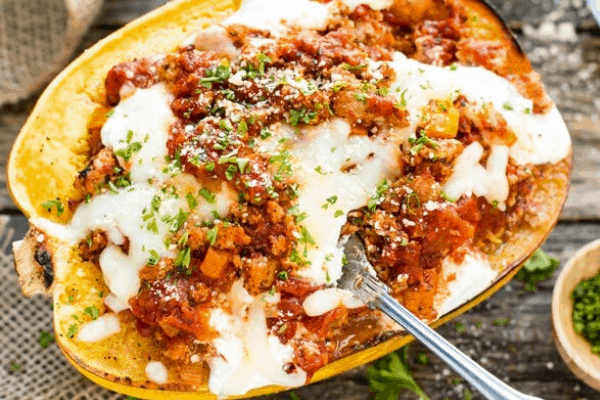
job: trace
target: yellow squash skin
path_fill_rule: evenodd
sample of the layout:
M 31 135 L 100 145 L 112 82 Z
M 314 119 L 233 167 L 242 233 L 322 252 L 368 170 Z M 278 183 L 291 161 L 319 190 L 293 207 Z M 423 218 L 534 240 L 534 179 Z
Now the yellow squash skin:
M 57 77 L 44 92 L 15 142 L 8 163 L 7 177 L 11 196 L 19 208 L 30 217 L 44 217 L 66 224 L 72 215 L 67 209 L 60 218 L 40 208 L 42 202 L 58 197 L 65 203 L 74 195 L 73 183 L 78 173 L 87 163 L 87 124 L 95 108 L 102 103 L 104 78 L 111 67 L 119 62 L 173 51 L 186 37 L 199 29 L 229 15 L 239 4 L 239 0 L 175 0 L 129 24 L 98 43 L 78 58 Z M 94 304 L 102 311 L 102 300 L 96 293 L 106 288 L 102 277 L 76 255 L 70 252 L 62 255 L 55 266 L 57 283 L 53 294 L 55 306 L 55 330 L 58 343 L 70 362 L 86 377 L 109 389 L 143 399 L 203 400 L 216 398 L 205 386 L 196 391 L 158 390 L 145 382 L 142 361 L 135 365 L 135 360 L 160 352 L 150 342 L 138 336 L 130 327 L 121 332 L 112 344 L 106 347 L 78 345 L 66 338 L 72 312 L 81 313 L 85 307 Z M 543 227 L 535 230 L 522 229 L 491 258 L 492 264 L 503 272 L 494 284 L 474 299 L 431 325 L 436 327 L 467 311 L 495 293 L 515 275 L 523 262 L 543 242 L 557 221 L 568 190 L 568 174 L 571 168 L 571 156 L 555 168 L 551 168 L 539 183 L 538 190 L 551 200 L 543 211 Z M 514 43 L 507 29 L 493 12 L 480 0 L 457 0 L 473 17 L 473 37 L 502 39 L 511 45 L 507 66 L 514 72 L 527 72 L 532 69 L 528 60 Z M 413 340 L 410 335 L 398 336 L 329 364 L 317 372 L 310 382 L 326 379 L 355 367 L 367 363 L 403 346 Z M 432 17 L 442 0 L 396 0 L 394 9 L 416 11 L 411 15 Z M 240 399 L 284 390 L 279 387 L 267 387 L 251 391 Z M 129 356 L 125 364 L 106 359 L 107 355 L 126 352 Z M 73 294 L 77 299 L 77 304 L 65 307 L 65 298 Z M 130 367 L 130 371 L 116 370 L 126 364 Z M 80 269 L 84 276 L 72 279 Z M 56 304 L 62 304 L 62 309 L 56 309 Z

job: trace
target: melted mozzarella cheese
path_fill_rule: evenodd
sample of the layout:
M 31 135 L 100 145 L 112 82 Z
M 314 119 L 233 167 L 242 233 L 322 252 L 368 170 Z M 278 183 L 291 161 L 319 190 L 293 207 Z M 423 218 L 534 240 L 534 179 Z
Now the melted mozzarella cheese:
M 222 22 L 223 25 L 229 25 L 240 24 L 251 28 L 268 31 L 275 36 L 280 36 L 287 32 L 292 26 L 296 26 L 306 29 L 324 29 L 329 15 L 329 8 L 323 4 L 309 0 L 288 0 L 284 1 L 276 0 L 244 0 L 237 12 L 233 14 Z
M 467 253 L 461 263 L 457 264 L 448 258 L 444 260 L 442 266 L 443 276 L 443 280 L 449 281 L 445 291 L 437 293 L 434 302 L 435 307 L 440 317 L 450 312 L 474 298 L 490 286 L 496 280 L 499 271 L 493 269 L 487 260 L 485 255 L 474 253 Z
M 200 50 L 209 51 L 221 52 L 226 54 L 233 59 L 239 55 L 239 50 L 236 48 L 226 30 L 222 26 L 216 25 L 211 25 L 197 33 L 193 43 L 196 49 Z
M 116 313 L 129 309 L 129 307 L 127 303 L 123 303 L 120 299 L 110 292 L 104 300 L 104 304 L 112 311 Z
M 165 175 L 162 171 L 164 167 L 164 160 L 167 153 L 166 145 L 169 135 L 169 126 L 176 120 L 172 112 L 170 106 L 172 95 L 167 92 L 165 85 L 161 83 L 146 89 L 137 89 L 134 94 L 120 103 L 115 109 L 102 128 L 101 135 L 103 145 L 117 151 L 131 148 L 132 144 L 138 143 L 142 147 L 138 152 L 132 151 L 131 156 L 131 164 L 142 168 L 131 168 L 131 182 L 145 182 L 151 178 L 165 179 Z
M 77 336 L 78 340 L 91 343 L 100 341 L 110 336 L 120 332 L 120 323 L 118 317 L 114 314 L 108 313 L 99 317 L 95 320 L 87 323 L 82 326 Z
M 482 145 L 478 142 L 474 142 L 466 147 L 463 152 L 457 159 L 455 163 L 452 175 L 448 181 L 444 186 L 444 191 L 450 198 L 457 199 L 464 194 L 469 195 L 474 194 L 478 196 L 485 196 L 492 203 L 496 201 L 500 209 L 505 210 L 505 202 L 508 197 L 509 191 L 509 184 L 506 175 L 506 169 L 508 164 L 509 148 L 506 146 L 493 146 L 487 161 L 487 168 L 482 167 L 479 163 L 484 151 Z
M 309 295 L 303 302 L 303 308 L 308 316 L 317 316 L 322 315 L 340 306 L 344 306 L 349 309 L 362 307 L 364 305 L 361 301 L 354 297 L 350 291 L 334 288 L 328 288 L 319 290 Z
M 293 360 L 293 347 L 281 343 L 278 337 L 270 334 L 266 324 L 266 317 L 264 311 L 264 303 L 261 296 L 253 297 L 248 294 L 241 282 L 237 280 L 232 287 L 229 298 L 233 314 L 228 314 L 219 309 L 211 310 L 210 325 L 221 334 L 211 342 L 218 354 L 209 361 L 211 372 L 209 379 L 209 390 L 220 397 L 224 397 L 243 394 L 253 389 L 274 384 L 289 387 L 295 387 L 304 384 L 306 380 L 306 373 L 300 369 L 290 375 L 284 371 L 284 366 Z
M 521 96 L 509 81 L 482 67 L 469 67 L 457 66 L 454 71 L 449 67 L 439 67 L 421 63 L 408 58 L 400 52 L 396 52 L 390 65 L 395 70 L 397 77 L 391 88 L 392 93 L 397 89 L 405 93 L 404 97 L 410 114 L 409 119 L 411 125 L 407 128 L 413 135 L 420 122 L 423 107 L 431 100 L 445 100 L 460 93 L 470 101 L 480 105 L 491 104 L 505 119 L 509 128 L 517 134 L 518 141 L 510 148 L 510 155 L 519 164 L 531 163 L 536 164 L 555 163 L 568 156 L 570 149 L 570 137 L 564 121 L 555 106 L 548 114 L 538 115 L 526 110 L 533 110 L 533 102 Z
M 287 125 L 280 124 L 271 128 L 273 135 L 268 141 L 262 143 L 258 150 L 271 154 L 275 153 L 280 139 L 285 138 L 285 143 L 293 157 L 294 175 L 300 185 L 297 205 L 300 212 L 304 212 L 308 215 L 301 223 L 314 241 L 314 245 L 308 243 L 304 254 L 304 245 L 300 245 L 298 251 L 311 264 L 299 270 L 299 274 L 321 283 L 336 281 L 341 275 L 343 250 L 338 244 L 342 227 L 346 221 L 346 214 L 350 211 L 365 206 L 382 179 L 396 176 L 399 172 L 397 146 L 382 140 L 359 136 L 350 136 L 350 125 L 342 119 L 335 119 L 315 127 L 302 128 L 297 135 L 294 129 Z
M 168 380 L 168 372 L 166 368 L 163 363 L 156 361 L 152 361 L 154 362 L 150 362 L 146 365 L 145 372 L 147 377 L 152 381 L 159 384 L 165 384 Z

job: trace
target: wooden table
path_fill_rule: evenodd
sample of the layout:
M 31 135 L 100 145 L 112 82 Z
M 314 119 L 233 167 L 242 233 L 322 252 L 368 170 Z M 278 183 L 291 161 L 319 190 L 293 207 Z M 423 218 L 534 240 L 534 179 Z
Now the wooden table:
M 542 76 L 551 96 L 557 103 L 570 129 L 573 138 L 575 163 L 571 191 L 559 224 L 544 246 L 547 252 L 565 262 L 582 245 L 600 236 L 600 30 L 581 0 L 552 1 L 526 0 L 492 1 L 500 13 L 516 32 L 525 50 Z M 560 359 L 554 345 L 551 332 L 550 308 L 553 279 L 540 284 L 537 292 L 521 294 L 523 283 L 514 280 L 483 304 L 439 329 L 440 333 L 483 365 L 518 389 L 548 400 L 599 399 L 600 395 L 574 378 Z M 5 174 L 6 159 L 13 141 L 39 96 L 35 95 L 26 101 L 0 108 L 0 213 L 11 215 L 13 225 L 24 235 L 27 223 L 8 196 Z M 434 356 L 429 355 L 430 366 L 422 366 L 413 361 L 417 351 L 427 352 L 421 345 L 411 345 L 410 357 L 415 378 L 433 400 L 462 399 L 467 385 L 452 383 L 457 376 Z M 82 42 L 78 53 L 134 18 L 167 1 L 165 0 L 105 0 L 103 12 Z M 360 367 L 328 381 L 295 390 L 300 399 L 371 399 L 366 379 L 366 367 Z M 494 326 L 493 320 L 511 318 L 509 326 Z M 466 325 L 466 332 L 458 333 L 455 328 L 456 321 Z M 406 390 L 399 398 L 406 399 L 417 398 Z M 287 393 L 268 398 L 284 400 L 290 397 Z M 544 22 L 546 27 L 539 32 L 532 28 Z M 474 393 L 473 400 L 483 399 L 478 393 Z

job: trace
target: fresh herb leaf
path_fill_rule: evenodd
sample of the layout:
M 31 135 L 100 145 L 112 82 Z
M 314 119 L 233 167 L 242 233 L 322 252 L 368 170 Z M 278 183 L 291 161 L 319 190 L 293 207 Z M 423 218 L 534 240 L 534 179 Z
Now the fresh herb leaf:
M 538 282 L 552 278 L 554 272 L 560 264 L 558 260 L 549 256 L 539 248 L 526 262 L 522 269 L 517 273 L 516 278 L 526 283 L 524 289 L 525 291 L 536 291 L 536 287 Z
M 421 400 L 429 400 L 428 396 L 416 382 L 412 376 L 408 363 L 408 345 L 396 352 L 394 352 L 378 360 L 368 367 L 368 378 L 369 386 L 374 395 L 374 400 L 394 400 L 398 399 L 402 390 L 407 389 L 418 395 Z

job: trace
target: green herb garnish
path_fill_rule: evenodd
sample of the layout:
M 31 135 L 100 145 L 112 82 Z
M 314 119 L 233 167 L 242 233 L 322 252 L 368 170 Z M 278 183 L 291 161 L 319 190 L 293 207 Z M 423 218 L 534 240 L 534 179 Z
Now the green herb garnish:
M 558 260 L 549 256 L 539 248 L 527 261 L 521 270 L 517 273 L 516 278 L 526 283 L 524 289 L 525 291 L 535 291 L 538 282 L 552 278 L 554 272 L 559 265 L 560 264 Z
M 378 360 L 368 367 L 368 378 L 369 386 L 374 395 L 374 400 L 395 400 L 399 399 L 400 393 L 403 389 L 407 389 L 418 395 L 421 400 L 429 400 L 428 396 L 415 381 L 411 373 L 408 363 L 408 345 L 396 352 L 394 352 Z

